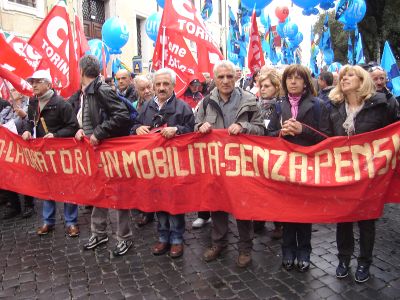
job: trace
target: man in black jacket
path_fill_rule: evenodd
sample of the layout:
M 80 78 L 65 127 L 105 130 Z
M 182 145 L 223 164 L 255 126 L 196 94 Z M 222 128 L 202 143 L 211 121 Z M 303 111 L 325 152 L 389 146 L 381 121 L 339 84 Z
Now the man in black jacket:
M 117 94 L 127 99 L 132 103 L 137 100 L 137 94 L 135 90 L 135 87 L 132 81 L 131 75 L 129 71 L 125 69 L 121 69 L 116 73 L 115 77 L 117 81 Z
M 138 135 L 149 134 L 153 128 L 160 128 L 159 134 L 163 137 L 168 139 L 180 134 L 192 132 L 194 128 L 194 116 L 192 110 L 188 104 L 181 100 L 176 98 L 174 91 L 176 80 L 176 75 L 174 71 L 168 68 L 164 68 L 157 71 L 154 76 L 154 86 L 156 97 L 149 101 L 145 102 L 132 130 Z M 185 228 L 185 218 L 184 214 L 172 215 L 166 212 L 157 212 L 158 223 L 159 241 L 154 246 L 152 250 L 154 255 L 161 255 L 165 253 L 170 249 L 169 255 L 173 258 L 180 257 L 183 253 L 183 235 Z
M 52 88 L 52 79 L 48 70 L 38 70 L 27 81 L 32 85 L 34 96 L 29 100 L 28 113 L 28 121 L 23 123 L 23 131 L 22 138 L 25 140 L 36 138 L 73 137 L 78 129 L 78 123 L 70 105 L 62 97 L 57 95 Z M 46 235 L 54 229 L 56 218 L 56 203 L 51 200 L 43 200 L 43 217 L 44 223 L 37 231 L 37 235 Z M 77 225 L 78 210 L 78 206 L 74 204 L 64 203 L 64 215 L 67 228 L 66 233 L 71 237 L 77 237 L 79 234 L 79 229 Z
M 101 81 L 100 74 L 100 64 L 97 58 L 92 55 L 86 55 L 80 59 L 79 65 L 81 74 L 82 93 L 81 94 L 82 104 L 77 114 L 78 120 L 81 127 L 75 135 L 76 140 L 81 140 L 85 136 L 89 137 L 90 144 L 93 146 L 98 146 L 103 139 L 114 137 L 123 136 L 128 134 L 127 128 L 130 122 L 129 113 L 126 107 L 109 85 Z M 84 246 L 85 250 L 93 249 L 102 244 L 108 242 L 107 230 L 107 222 L 108 208 L 97 207 L 93 207 L 91 218 L 91 225 L 92 235 Z M 120 256 L 125 254 L 132 245 L 132 232 L 129 225 L 130 221 L 130 210 L 117 210 L 117 243 L 113 252 L 114 256 Z

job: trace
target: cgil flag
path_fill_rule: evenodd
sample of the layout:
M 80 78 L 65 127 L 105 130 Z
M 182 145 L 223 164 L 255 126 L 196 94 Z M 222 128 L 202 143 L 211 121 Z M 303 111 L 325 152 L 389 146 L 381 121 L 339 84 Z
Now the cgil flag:
M 265 65 L 264 55 L 262 50 L 260 34 L 259 33 L 256 18 L 256 13 L 254 9 L 252 14 L 251 21 L 251 25 L 249 35 L 249 39 L 248 62 L 248 67 L 253 75 L 256 70 L 258 70 L 262 69 L 260 68 Z
M 167 67 L 175 71 L 177 75 L 175 88 L 175 92 L 178 97 L 184 93 L 188 86 L 191 78 L 195 75 L 202 79 L 203 77 L 202 72 L 209 72 L 212 77 L 214 64 L 223 57 L 219 49 L 219 45 L 214 41 L 212 36 L 207 29 L 203 19 L 200 14 L 196 11 L 195 5 L 184 0 L 166 0 L 160 25 L 160 28 L 165 28 L 165 30 L 160 30 L 157 38 L 152 60 L 154 69 L 157 70 L 163 67 Z M 198 45 L 196 51 L 192 51 L 189 47 L 191 43 L 194 45 Z
M 37 69 L 45 69 L 50 68 L 50 72 L 53 80 L 53 87 L 61 91 L 61 95 L 68 98 L 80 88 L 78 65 L 78 56 L 75 50 L 75 40 L 72 32 L 71 25 L 65 1 L 59 1 L 51 10 L 31 37 L 28 43 L 42 55 L 42 60 Z
M 399 69 L 397 65 L 396 60 L 391 49 L 389 44 L 386 40 L 383 53 L 381 61 L 381 65 L 384 70 L 386 71 L 388 78 L 391 82 L 393 87 L 392 92 L 395 97 L 396 97 L 400 96 L 400 74 Z

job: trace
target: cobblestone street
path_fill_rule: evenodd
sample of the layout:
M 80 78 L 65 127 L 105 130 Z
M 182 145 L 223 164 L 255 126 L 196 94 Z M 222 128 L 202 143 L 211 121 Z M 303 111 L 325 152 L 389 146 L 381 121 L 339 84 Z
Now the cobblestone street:
M 112 251 L 116 241 L 111 232 L 109 242 L 94 251 L 83 251 L 82 247 L 90 235 L 90 214 L 83 208 L 79 208 L 79 224 L 81 231 L 80 237 L 74 239 L 65 236 L 60 203 L 58 209 L 56 230 L 48 236 L 40 237 L 36 235 L 36 229 L 41 223 L 41 203 L 37 201 L 36 214 L 30 219 L 17 218 L 0 222 L 0 279 L 0 298 L 13 299 L 206 299 L 400 299 L 400 205 L 386 205 L 384 216 L 377 223 L 377 230 L 373 264 L 371 268 L 372 278 L 365 284 L 356 284 L 353 277 L 356 266 L 356 259 L 351 262 L 352 274 L 341 281 L 335 277 L 336 261 L 335 225 L 314 225 L 312 240 L 313 249 L 311 269 L 305 275 L 294 270 L 289 272 L 281 268 L 280 241 L 275 241 L 270 238 L 272 223 L 267 223 L 264 231 L 256 236 L 254 241 L 252 265 L 244 270 L 236 266 L 237 252 L 236 246 L 237 234 L 232 221 L 229 247 L 218 260 L 206 264 L 202 259 L 202 254 L 210 241 L 210 226 L 195 231 L 190 226 L 196 214 L 188 214 L 186 219 L 185 250 L 183 257 L 174 260 L 167 256 L 152 256 L 151 247 L 156 240 L 156 222 L 141 228 L 134 228 L 134 245 L 124 257 L 112 257 Z M 4 213 L 4 205 L 0 211 Z

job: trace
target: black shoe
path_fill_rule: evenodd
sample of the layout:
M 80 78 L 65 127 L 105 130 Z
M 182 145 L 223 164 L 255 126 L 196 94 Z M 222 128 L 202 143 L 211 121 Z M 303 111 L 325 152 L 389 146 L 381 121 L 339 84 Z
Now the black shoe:
M 119 241 L 116 245 L 115 249 L 113 251 L 113 255 L 116 256 L 121 256 L 125 254 L 131 247 L 133 243 L 131 240 L 122 240 L 124 241 Z
M 29 218 L 33 215 L 35 211 L 34 212 L 34 207 L 26 207 L 22 215 L 22 218 Z
M 101 244 L 108 242 L 108 238 L 107 236 L 103 237 L 91 236 L 87 243 L 83 245 L 84 250 L 88 250 L 93 249 L 100 245 Z
M 294 267 L 294 260 L 284 260 L 282 263 L 283 268 L 284 268 L 288 271 L 292 270 Z
M 297 265 L 297 270 L 302 273 L 303 273 L 309 270 L 310 266 L 310 262 L 308 261 L 299 261 Z
M 358 283 L 363 283 L 369 280 L 370 276 L 369 270 L 369 266 L 363 265 L 358 265 L 355 275 L 355 281 Z
M 5 214 L 3 215 L 3 219 L 5 220 L 13 218 L 19 215 L 21 212 L 17 210 L 9 208 L 7 208 Z
M 339 263 L 336 270 L 336 277 L 342 279 L 340 278 L 344 278 L 348 276 L 349 265 L 343 262 L 339 262 Z

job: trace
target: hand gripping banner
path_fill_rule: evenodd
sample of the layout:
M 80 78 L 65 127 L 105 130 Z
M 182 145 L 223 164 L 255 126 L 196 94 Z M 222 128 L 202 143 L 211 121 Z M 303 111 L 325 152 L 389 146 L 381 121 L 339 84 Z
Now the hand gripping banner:
M 94 148 L 86 141 L 78 142 L 73 139 L 38 139 L 26 141 L 0 126 L 0 188 L 10 190 L 44 199 L 113 208 L 138 208 L 145 211 L 167 211 L 174 214 L 195 211 L 220 210 L 230 212 L 237 218 L 244 219 L 323 223 L 340 222 L 381 217 L 384 202 L 400 202 L 399 186 L 400 182 L 399 170 L 400 122 L 377 131 L 352 137 L 338 137 L 330 138 L 315 146 L 305 147 L 289 143 L 282 139 L 247 135 L 231 136 L 224 130 L 215 130 L 206 135 L 195 133 L 179 136 L 167 141 L 156 133 L 143 136 L 132 136 L 104 141 L 99 147 Z

